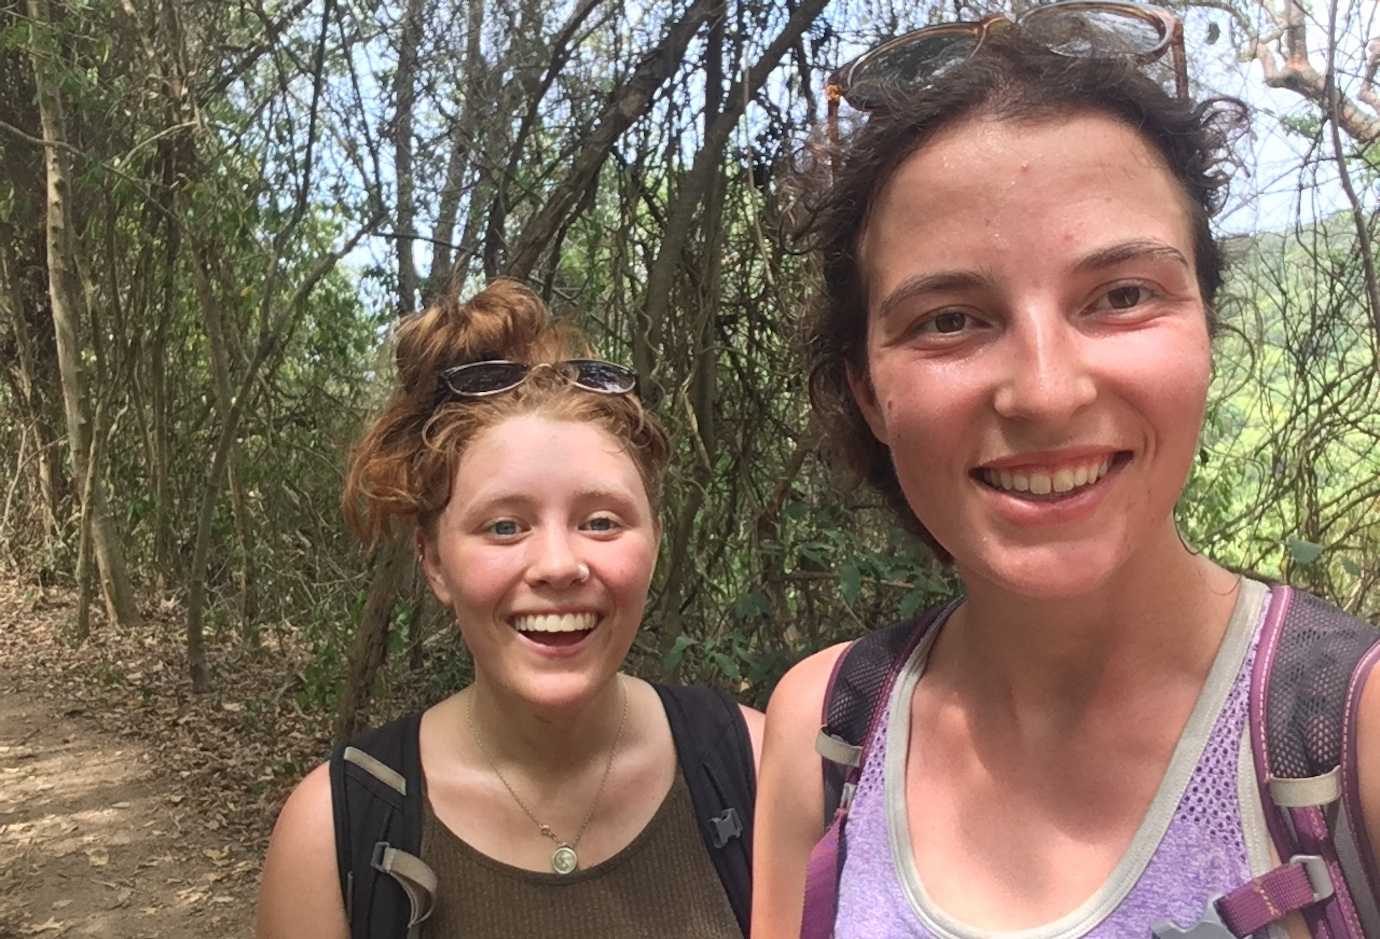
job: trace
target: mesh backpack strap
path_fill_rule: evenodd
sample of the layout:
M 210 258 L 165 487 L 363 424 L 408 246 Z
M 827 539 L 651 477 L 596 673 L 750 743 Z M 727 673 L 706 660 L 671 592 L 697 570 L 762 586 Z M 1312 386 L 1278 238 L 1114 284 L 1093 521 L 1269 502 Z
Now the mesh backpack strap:
M 1374 863 L 1355 792 L 1354 702 L 1374 665 L 1380 631 L 1313 596 L 1283 587 L 1273 588 L 1252 673 L 1249 716 L 1252 750 L 1267 826 L 1284 866 L 1303 865 L 1314 871 L 1318 898 L 1301 909 L 1313 935 L 1337 938 L 1380 935 L 1380 915 L 1374 877 Z
M 681 770 L 688 786 L 703 841 L 744 936 L 748 933 L 751 907 L 751 876 L 754 802 L 756 791 L 755 764 L 750 736 L 738 704 L 723 690 L 699 686 L 672 686 L 653 683 L 666 713 Z
M 823 816 L 826 826 L 834 818 L 851 770 L 860 765 L 864 746 L 878 705 L 884 701 L 897 672 L 931 625 L 948 614 L 959 602 L 955 601 L 946 606 L 927 609 L 916 617 L 870 633 L 852 642 L 837 659 L 825 690 L 816 748 L 821 754 L 824 794 Z
M 420 714 L 413 714 L 368 732 L 337 748 L 329 759 L 338 871 L 352 939 L 415 939 L 434 902 L 436 877 L 419 857 L 422 823 L 422 786 L 418 739 Z
M 815 746 L 822 756 L 826 832 L 812 850 L 807 863 L 801 925 L 801 939 L 827 939 L 832 936 L 837 912 L 838 881 L 846 855 L 845 827 L 852 793 L 867 755 L 867 748 L 897 675 L 923 638 L 959 604 L 958 599 L 944 607 L 928 609 L 912 620 L 868 634 L 852 643 L 838 658 L 826 686 L 822 709 L 822 725 Z

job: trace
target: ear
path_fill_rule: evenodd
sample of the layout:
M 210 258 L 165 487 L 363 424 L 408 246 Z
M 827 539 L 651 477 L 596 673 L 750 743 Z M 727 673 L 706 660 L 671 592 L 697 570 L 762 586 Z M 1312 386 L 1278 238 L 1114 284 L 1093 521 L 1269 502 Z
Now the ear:
M 415 534 L 415 542 L 418 562 L 437 601 L 448 610 L 452 607 L 450 591 L 442 574 L 438 546 L 419 526 Z
M 846 368 L 847 379 L 853 398 L 870 429 L 879 442 L 889 446 L 889 439 L 882 410 L 877 398 L 871 381 L 865 370 L 859 372 L 851 363 Z

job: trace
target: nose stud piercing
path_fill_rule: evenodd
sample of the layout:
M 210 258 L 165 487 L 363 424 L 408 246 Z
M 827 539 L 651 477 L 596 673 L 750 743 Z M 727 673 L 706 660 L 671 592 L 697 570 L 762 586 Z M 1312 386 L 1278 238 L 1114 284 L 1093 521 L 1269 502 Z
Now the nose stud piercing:
M 583 583 L 589 579 L 591 575 L 591 570 L 587 564 L 582 562 L 577 565 L 575 581 L 578 583 Z

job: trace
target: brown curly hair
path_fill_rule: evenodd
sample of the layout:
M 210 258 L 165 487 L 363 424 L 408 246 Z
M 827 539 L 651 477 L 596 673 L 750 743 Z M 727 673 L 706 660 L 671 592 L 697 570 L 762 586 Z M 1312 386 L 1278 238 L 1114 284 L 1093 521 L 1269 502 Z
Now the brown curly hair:
M 893 467 L 890 450 L 873 435 L 854 399 L 848 383 L 849 372 L 865 378 L 868 297 L 859 248 L 878 195 L 902 163 L 946 127 L 979 114 L 1010 122 L 1046 121 L 1079 113 L 1103 113 L 1135 129 L 1164 160 L 1183 192 L 1192 232 L 1196 275 L 1207 312 L 1209 334 L 1218 332 L 1213 302 L 1222 281 L 1224 258 L 1208 224 L 1224 198 L 1231 138 L 1243 124 L 1244 104 L 1221 97 L 1197 106 L 1175 98 L 1127 61 L 1070 58 L 1052 53 L 1012 34 L 991 38 L 971 60 L 940 75 L 922 90 L 895 94 L 845 133 L 836 145 L 821 140 L 810 147 L 791 181 L 799 234 L 818 262 L 818 288 L 802 325 L 810 398 L 830 451 L 881 494 L 903 527 L 920 537 L 946 563 L 950 558 L 911 510 Z
M 449 500 L 456 467 L 466 447 L 481 432 L 513 416 L 536 413 L 556 419 L 595 423 L 619 441 L 637 468 L 655 513 L 670 449 L 664 429 L 634 395 L 604 395 L 582 390 L 550 370 L 537 371 L 513 391 L 474 400 L 447 399 L 440 391 L 439 372 L 455 365 L 501 359 L 536 365 L 589 356 L 589 342 L 570 322 L 554 319 L 541 299 L 524 284 L 499 278 L 465 302 L 450 290 L 430 308 L 401 320 L 394 336 L 397 383 L 387 401 L 351 451 L 342 496 L 342 509 L 349 527 L 369 546 L 388 536 L 397 523 L 418 525 L 426 535 Z

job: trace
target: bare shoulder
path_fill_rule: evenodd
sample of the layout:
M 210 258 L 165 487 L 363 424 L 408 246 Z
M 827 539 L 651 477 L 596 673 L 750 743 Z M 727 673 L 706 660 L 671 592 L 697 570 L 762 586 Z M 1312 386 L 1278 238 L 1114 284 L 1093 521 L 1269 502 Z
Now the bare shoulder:
M 847 644 L 840 644 L 809 656 L 786 672 L 773 693 L 766 714 L 754 837 L 754 880 L 752 934 L 763 939 L 785 939 L 799 935 L 806 863 L 811 847 L 824 831 L 821 761 L 814 748 L 825 690 L 832 670 Z
M 765 724 L 765 715 L 760 711 L 752 707 L 740 704 L 739 707 L 748 732 L 752 747 L 755 768 L 760 770 Z
M 277 819 L 264 865 L 257 913 L 256 934 L 259 939 L 306 937 L 310 939 L 344 939 L 349 933 L 338 878 L 329 765 L 323 763 L 307 775 L 288 798 Z
M 802 724 L 808 725 L 811 738 L 817 730 L 827 683 L 836 663 L 850 643 L 844 642 L 829 647 L 807 657 L 788 670 L 779 682 L 770 699 L 767 711 L 767 733 L 771 735 L 774 724 L 778 727 L 778 732 L 786 727 L 797 727 Z

